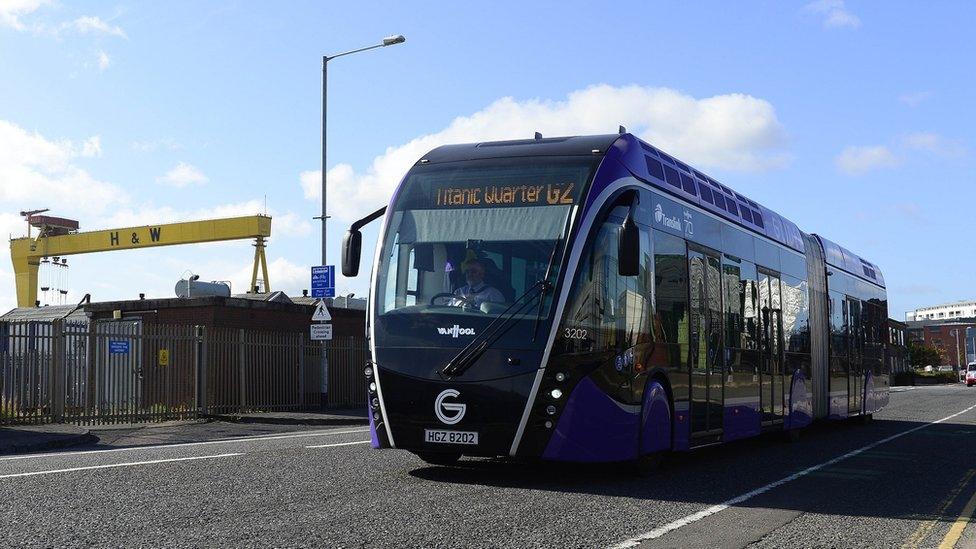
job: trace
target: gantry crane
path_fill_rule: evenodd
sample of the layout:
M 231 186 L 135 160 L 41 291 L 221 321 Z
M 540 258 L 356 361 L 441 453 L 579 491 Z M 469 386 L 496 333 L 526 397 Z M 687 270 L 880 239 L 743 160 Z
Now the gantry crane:
M 259 215 L 111 229 L 77 233 L 78 221 L 54 217 L 37 215 L 45 210 L 22 212 L 28 222 L 28 237 L 10 239 L 10 245 L 19 307 L 35 307 L 37 303 L 39 265 L 43 258 L 109 251 L 253 238 L 255 249 L 250 291 L 256 290 L 259 265 L 262 272 L 265 292 L 270 290 L 264 240 L 271 235 L 271 217 Z M 29 236 L 32 225 L 40 230 L 36 237 Z

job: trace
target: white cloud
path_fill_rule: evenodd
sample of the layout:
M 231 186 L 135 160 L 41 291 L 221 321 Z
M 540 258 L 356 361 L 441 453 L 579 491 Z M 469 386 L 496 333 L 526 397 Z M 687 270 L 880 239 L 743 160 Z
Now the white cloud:
M 835 158 L 835 165 L 842 171 L 851 175 L 859 175 L 875 169 L 895 167 L 900 163 L 900 159 L 895 156 L 887 146 L 877 146 L 847 147 Z
M 311 199 L 318 200 L 321 196 L 321 170 L 302 171 L 299 177 L 304 196 L 307 199 Z
M 99 70 L 104 72 L 111 65 L 111 60 L 109 56 L 103 51 L 99 51 L 97 55 L 98 62 L 98 66 Z
M 959 141 L 946 138 L 936 133 L 923 131 L 906 134 L 893 141 L 893 146 L 879 145 L 846 147 L 835 159 L 835 163 L 839 170 L 850 175 L 859 175 L 875 169 L 888 168 L 898 166 L 906 160 L 919 156 L 911 153 L 926 153 L 944 158 L 961 158 L 968 154 L 967 148 Z
M 309 220 L 303 219 L 294 213 L 289 212 L 284 214 L 274 215 L 272 221 L 273 235 L 294 236 L 308 236 L 312 231 L 312 225 Z
M 932 92 L 926 91 L 907 93 L 900 95 L 898 100 L 911 107 L 917 106 L 932 97 Z
M 70 22 L 62 23 L 60 28 L 64 30 L 69 29 L 74 30 L 82 34 L 105 34 L 122 38 L 128 38 L 122 27 L 110 24 L 96 16 L 82 16 Z
M 26 30 L 26 26 L 20 19 L 22 16 L 31 14 L 48 1 L 45 0 L 0 0 L 0 25 L 6 26 L 18 30 Z
M 416 138 L 402 145 L 391 147 L 375 158 L 365 171 L 359 173 L 347 164 L 335 165 L 328 172 L 330 215 L 345 220 L 352 220 L 388 202 L 393 189 L 412 164 L 428 151 L 443 144 L 530 137 L 535 130 L 551 136 L 610 133 L 621 123 L 641 137 L 699 167 L 749 171 L 758 171 L 782 167 L 791 159 L 783 150 L 786 138 L 773 106 L 767 101 L 743 94 L 728 94 L 699 99 L 667 88 L 598 85 L 571 93 L 565 100 L 556 101 L 536 99 L 521 101 L 506 97 L 473 114 L 456 118 L 443 130 Z M 319 199 L 319 171 L 303 171 L 299 177 L 305 198 Z
M 96 135 L 89 138 L 83 142 L 81 156 L 88 157 L 100 157 L 102 153 L 100 138 L 101 137 Z
M 107 35 L 128 39 L 127 34 L 120 26 L 111 24 L 97 16 L 82 16 L 70 21 L 65 21 L 55 25 L 40 23 L 27 25 L 21 18 L 24 16 L 32 14 L 44 5 L 52 4 L 51 0 L 0 0 L 0 26 L 5 26 L 18 31 L 30 31 L 36 34 L 57 37 L 68 31 L 86 35 Z
M 156 179 L 157 182 L 181 188 L 193 184 L 206 184 L 210 179 L 197 168 L 189 164 L 180 161 L 178 164 L 164 175 Z
M 823 16 L 823 25 L 827 28 L 858 28 L 861 23 L 860 18 L 847 10 L 844 0 L 817 0 L 806 5 L 804 10 Z
M 97 135 L 90 138 L 79 147 L 67 140 L 51 141 L 37 133 L 31 133 L 8 121 L 0 120 L 0 202 L 10 209 L 40 206 L 61 210 L 65 215 L 81 213 L 97 214 L 126 202 L 128 196 L 120 187 L 94 179 L 87 171 L 73 164 L 73 160 L 81 156 L 97 156 L 101 152 L 100 140 Z
M 966 147 L 957 141 L 948 139 L 938 134 L 930 132 L 917 132 L 905 135 L 902 139 L 902 144 L 905 148 L 932 153 L 944 157 L 960 157 L 966 155 Z

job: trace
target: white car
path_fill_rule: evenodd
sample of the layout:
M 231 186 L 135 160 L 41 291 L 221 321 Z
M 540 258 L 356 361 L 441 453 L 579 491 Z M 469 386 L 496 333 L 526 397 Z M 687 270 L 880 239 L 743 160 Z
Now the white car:
M 967 387 L 971 387 L 976 384 L 976 363 L 969 363 L 966 373 L 965 380 Z

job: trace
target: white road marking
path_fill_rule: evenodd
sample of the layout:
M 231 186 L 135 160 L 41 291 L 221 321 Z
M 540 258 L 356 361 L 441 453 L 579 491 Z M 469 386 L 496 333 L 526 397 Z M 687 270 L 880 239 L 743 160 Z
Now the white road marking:
M 358 429 L 356 430 L 344 430 L 301 432 L 282 435 L 262 435 L 247 437 L 240 437 L 199 442 L 138 446 L 122 448 L 68 452 L 36 454 L 29 454 L 0 458 L 0 462 L 4 461 L 39 458 L 50 457 L 71 456 L 141 450 L 145 450 L 223 444 L 239 442 L 262 441 L 306 437 L 327 436 L 334 435 L 369 432 L 369 429 Z
M 343 446 L 362 444 L 370 443 L 370 440 L 366 440 L 364 441 L 360 441 L 339 443 L 319 445 L 313 445 L 305 446 L 305 448 L 313 449 L 316 448 L 323 448 Z
M 173 462 L 210 459 L 231 457 L 243 455 L 242 453 L 227 453 L 214 455 L 164 459 L 99 465 L 50 470 L 0 475 L 0 479 L 52 474 L 89 470 L 113 468 L 144 465 Z
M 930 426 L 947 421 L 972 410 L 976 409 L 976 405 L 938 420 L 914 427 L 829 460 L 813 466 L 726 501 L 720 504 L 714 505 L 645 533 L 626 540 L 614 545 L 611 549 L 620 549 L 636 547 L 643 541 L 658 538 L 668 533 L 718 513 L 766 492 L 816 471 L 835 464 L 886 443 Z

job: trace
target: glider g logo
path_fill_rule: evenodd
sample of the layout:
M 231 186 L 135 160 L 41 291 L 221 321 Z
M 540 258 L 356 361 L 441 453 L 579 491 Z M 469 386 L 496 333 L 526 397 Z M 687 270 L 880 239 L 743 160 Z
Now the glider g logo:
M 466 410 L 466 404 L 460 403 L 444 403 L 445 398 L 455 398 L 459 396 L 459 391 L 452 389 L 446 389 L 437 396 L 434 403 L 434 409 L 436 417 L 443 423 L 449 425 L 457 424 L 464 417 Z M 444 412 L 452 413 L 454 415 L 448 415 Z
M 655 208 L 654 216 L 657 223 L 663 223 L 664 214 L 662 206 L 658 203 Z

